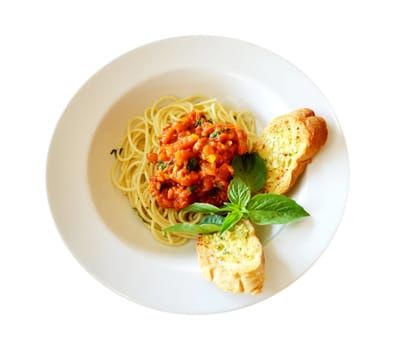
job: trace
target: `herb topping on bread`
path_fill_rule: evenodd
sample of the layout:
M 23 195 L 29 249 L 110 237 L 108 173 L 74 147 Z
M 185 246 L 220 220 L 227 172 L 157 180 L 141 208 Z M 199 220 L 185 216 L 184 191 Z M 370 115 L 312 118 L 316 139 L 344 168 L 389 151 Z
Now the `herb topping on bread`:
M 247 220 L 242 220 L 231 229 L 222 233 L 217 233 L 204 235 L 200 235 L 197 242 L 197 247 L 198 259 L 202 275 L 208 280 L 212 282 L 225 291 L 235 293 L 249 293 L 254 294 L 261 293 L 264 281 L 264 255 L 262 245 L 256 235 L 253 225 Z
M 327 124 L 323 118 L 315 115 L 313 110 L 306 108 L 302 108 L 294 111 L 288 114 L 274 118 L 270 123 L 263 131 L 260 138 L 259 154 L 264 159 L 267 169 L 267 180 L 264 187 L 263 192 L 268 193 L 283 194 L 289 191 L 295 183 L 298 177 L 305 171 L 307 164 L 311 162 L 314 157 L 325 143 L 328 135 Z

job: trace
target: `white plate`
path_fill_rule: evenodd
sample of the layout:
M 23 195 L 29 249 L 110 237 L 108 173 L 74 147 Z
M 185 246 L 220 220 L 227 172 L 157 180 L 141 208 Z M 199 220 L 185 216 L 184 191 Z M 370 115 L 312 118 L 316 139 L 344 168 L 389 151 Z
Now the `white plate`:
M 158 41 L 136 49 L 116 59 L 93 76 L 75 95 L 64 112 L 55 130 L 48 155 L 47 170 L 47 188 L 49 201 L 53 216 L 64 242 L 82 266 L 106 286 L 140 304 L 170 312 L 199 314 L 221 312 L 236 309 L 259 302 L 277 293 L 301 276 L 319 257 L 331 240 L 343 214 L 348 190 L 349 165 L 345 141 L 338 122 L 328 102 L 316 86 L 298 69 L 282 58 L 260 47 L 230 38 L 203 36 L 189 36 Z M 257 118 L 259 130 L 274 117 L 300 107 L 309 107 L 327 120 L 329 129 L 328 142 L 310 165 L 291 194 L 313 216 L 281 229 L 275 227 L 264 232 L 267 278 L 263 292 L 260 296 L 236 295 L 223 292 L 199 275 L 194 241 L 178 248 L 167 247 L 157 243 L 130 208 L 126 198 L 113 187 L 110 178 L 110 169 L 113 159 L 108 152 L 117 145 L 129 117 L 140 113 L 157 98 L 171 94 L 182 96 L 197 93 L 215 97 L 234 108 L 251 110 Z

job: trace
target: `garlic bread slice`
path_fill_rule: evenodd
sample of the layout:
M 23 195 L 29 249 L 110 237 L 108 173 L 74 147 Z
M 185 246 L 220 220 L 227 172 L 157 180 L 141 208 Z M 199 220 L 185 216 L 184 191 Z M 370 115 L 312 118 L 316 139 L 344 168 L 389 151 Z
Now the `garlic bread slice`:
M 289 191 L 295 183 L 298 177 L 305 171 L 307 164 L 311 162 L 314 157 L 327 140 L 328 132 L 326 121 L 321 117 L 315 115 L 313 110 L 306 108 L 302 108 L 294 111 L 288 114 L 274 118 L 261 134 L 258 152 L 265 162 L 267 170 L 267 179 L 264 188 L 262 192 L 278 194 L 283 194 Z
M 235 293 L 246 293 L 257 294 L 262 292 L 265 277 L 264 270 L 264 256 L 262 244 L 256 235 L 254 227 L 249 220 L 242 220 L 230 230 L 224 232 L 204 235 L 200 235 L 197 241 L 197 250 L 198 260 L 201 272 L 204 277 L 215 284 L 224 291 Z

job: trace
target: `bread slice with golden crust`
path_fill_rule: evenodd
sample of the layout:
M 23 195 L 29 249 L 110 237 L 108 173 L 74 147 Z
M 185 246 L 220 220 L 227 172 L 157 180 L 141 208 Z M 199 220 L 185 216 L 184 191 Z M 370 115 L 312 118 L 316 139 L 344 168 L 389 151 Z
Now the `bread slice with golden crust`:
M 295 183 L 298 177 L 305 171 L 307 164 L 311 162 L 314 157 L 327 140 L 328 132 L 326 121 L 322 117 L 316 116 L 313 110 L 306 108 L 302 108 L 281 116 L 274 118 L 270 123 L 263 131 L 260 138 L 260 143 L 258 151 L 260 155 L 265 161 L 267 169 L 267 180 L 263 190 L 266 193 L 283 194 L 289 191 Z
M 262 244 L 256 235 L 254 227 L 249 220 L 242 220 L 233 227 L 233 229 L 220 233 L 200 235 L 197 241 L 197 252 L 200 269 L 203 276 L 210 281 L 226 292 L 239 293 L 246 293 L 257 294 L 262 292 L 265 277 L 264 268 L 264 256 Z

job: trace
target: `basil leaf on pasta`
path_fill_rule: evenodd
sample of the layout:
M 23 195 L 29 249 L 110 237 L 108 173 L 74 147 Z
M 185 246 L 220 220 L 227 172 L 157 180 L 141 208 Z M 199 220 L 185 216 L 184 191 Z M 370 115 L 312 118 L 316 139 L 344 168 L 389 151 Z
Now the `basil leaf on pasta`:
M 199 223 L 200 225 L 203 224 L 214 224 L 220 226 L 222 225 L 225 219 L 225 217 L 221 215 L 211 214 L 213 215 L 208 215 L 203 218 Z
M 184 211 L 189 212 L 206 213 L 206 214 L 210 213 L 214 213 L 222 211 L 223 210 L 219 208 L 214 205 L 207 203 L 193 203 L 185 208 Z
M 193 234 L 209 234 L 217 232 L 219 232 L 220 228 L 220 226 L 213 224 L 198 224 L 184 223 L 180 223 L 164 228 L 163 231 L 166 232 L 177 232 Z

